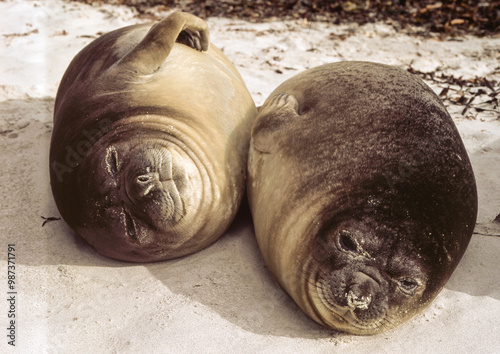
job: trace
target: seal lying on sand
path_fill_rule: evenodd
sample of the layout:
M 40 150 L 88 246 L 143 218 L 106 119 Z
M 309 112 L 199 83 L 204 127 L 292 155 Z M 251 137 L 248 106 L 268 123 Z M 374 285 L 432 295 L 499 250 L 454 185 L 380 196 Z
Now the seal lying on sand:
M 174 13 L 155 25 L 136 25 L 117 30 L 100 37 L 85 48 L 74 58 L 63 78 L 56 98 L 50 156 L 51 185 L 55 201 L 62 216 L 73 229 L 101 254 L 116 259 L 138 262 L 158 261 L 181 256 L 198 251 L 215 241 L 229 226 L 239 206 L 245 187 L 246 166 L 251 125 L 257 112 L 253 101 L 239 73 L 221 51 L 210 45 L 208 28 L 200 18 L 184 13 Z
M 467 154 L 455 125 L 437 96 L 421 80 L 402 70 L 385 65 L 363 62 L 343 62 L 320 66 L 296 75 L 279 86 L 264 103 L 253 125 L 249 162 L 248 192 L 257 240 L 265 261 L 280 283 L 303 310 L 317 322 L 329 328 L 359 334 L 375 334 L 399 325 L 424 309 L 438 293 L 453 272 L 467 247 L 474 228 L 477 211 L 477 196 L 474 176 Z

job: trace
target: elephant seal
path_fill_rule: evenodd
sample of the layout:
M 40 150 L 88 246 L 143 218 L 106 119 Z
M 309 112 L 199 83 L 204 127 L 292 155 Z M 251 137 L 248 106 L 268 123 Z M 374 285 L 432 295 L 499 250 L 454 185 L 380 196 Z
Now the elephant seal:
M 55 102 L 54 125 L 50 151 L 50 171 L 52 191 L 58 208 L 65 221 L 100 254 L 119 260 L 138 262 L 160 261 L 193 253 L 211 244 L 227 229 L 236 213 L 245 189 L 246 168 L 251 125 L 257 113 L 255 105 L 239 73 L 222 52 L 209 43 L 209 31 L 204 21 L 186 13 L 176 12 L 154 25 L 136 25 L 116 30 L 100 37 L 83 49 L 72 61 L 62 79 Z
M 396 326 L 416 315 L 431 302 L 451 275 L 466 249 L 474 228 L 477 212 L 477 194 L 474 176 L 467 154 L 455 125 L 438 97 L 419 79 L 397 68 L 369 62 L 341 62 L 312 68 L 289 79 L 274 90 L 261 108 L 252 128 L 247 188 L 257 241 L 264 259 L 271 271 L 293 299 L 311 318 L 328 328 L 363 335 L 379 333 Z

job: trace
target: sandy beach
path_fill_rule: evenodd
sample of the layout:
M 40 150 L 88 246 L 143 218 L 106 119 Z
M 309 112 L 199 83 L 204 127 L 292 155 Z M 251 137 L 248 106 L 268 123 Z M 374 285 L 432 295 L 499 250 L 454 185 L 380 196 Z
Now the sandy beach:
M 500 109 L 487 103 L 465 110 L 463 105 L 453 103 L 453 97 L 462 94 L 459 86 L 426 81 L 438 94 L 449 85 L 446 106 L 458 128 L 471 159 L 478 187 L 479 213 L 475 233 L 461 262 L 449 282 L 428 309 L 400 327 L 377 336 L 356 336 L 327 330 L 308 318 L 277 283 L 263 262 L 254 235 L 248 208 L 243 207 L 230 229 L 213 245 L 195 254 L 175 260 L 151 264 L 133 264 L 104 258 L 79 239 L 63 220 L 52 220 L 42 226 L 46 218 L 60 218 L 50 189 L 48 153 L 53 123 L 53 105 L 60 79 L 72 58 L 86 45 L 101 34 L 120 27 L 147 21 L 130 8 L 110 5 L 94 6 L 60 0 L 0 0 L 0 28 L 0 130 L 1 252 L 0 291 L 5 299 L 0 305 L 0 353 L 389 353 L 498 353 L 500 345 L 500 222 L 493 221 L 500 213 Z M 208 18 L 211 39 L 239 69 L 258 107 L 279 83 L 305 69 L 325 63 L 346 60 L 368 60 L 467 80 L 481 77 L 496 83 L 493 90 L 500 91 L 500 37 L 466 37 L 443 41 L 398 33 L 388 24 L 342 25 L 297 21 L 255 23 L 221 18 Z M 9 245 L 13 245 L 15 267 L 14 288 L 9 288 L 7 267 Z M 491 88 L 476 96 L 475 104 L 488 101 Z M 9 338 L 10 314 L 15 313 L 14 339 Z

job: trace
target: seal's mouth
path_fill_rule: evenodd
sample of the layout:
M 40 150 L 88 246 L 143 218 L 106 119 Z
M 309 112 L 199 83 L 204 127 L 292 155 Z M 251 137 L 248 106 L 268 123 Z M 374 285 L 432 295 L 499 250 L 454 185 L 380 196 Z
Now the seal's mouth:
M 347 301 L 347 305 L 342 305 L 333 301 L 330 297 L 326 296 L 322 285 L 317 283 L 318 297 L 321 303 L 315 303 L 314 306 L 325 326 L 357 334 L 371 334 L 385 331 L 396 326 L 386 315 L 386 310 L 376 318 L 362 318 L 363 311 L 369 311 L 370 298 L 362 298 L 358 300 L 351 290 L 345 294 Z
M 327 327 L 357 334 L 372 334 L 382 332 L 398 325 L 395 319 L 391 318 L 388 312 L 388 302 L 387 289 L 383 286 L 382 281 L 368 272 L 359 271 L 353 273 L 349 279 L 343 279 L 339 282 L 332 282 L 331 275 L 327 277 L 323 272 L 319 272 L 314 282 L 310 283 L 310 292 L 315 292 L 318 296 L 311 296 L 311 301 L 317 315 L 322 323 Z

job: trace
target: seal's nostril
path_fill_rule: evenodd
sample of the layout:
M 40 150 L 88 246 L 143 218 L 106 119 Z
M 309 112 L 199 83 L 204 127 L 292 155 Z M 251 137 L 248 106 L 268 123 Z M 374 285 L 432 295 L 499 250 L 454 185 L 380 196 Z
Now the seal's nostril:
M 347 299 L 347 303 L 350 308 L 353 309 L 359 309 L 364 310 L 368 309 L 369 306 L 371 302 L 372 298 L 371 294 L 369 294 L 365 296 L 360 296 L 356 294 L 353 290 L 350 290 L 346 295 Z
M 159 173 L 155 172 L 150 172 L 136 177 L 136 182 L 141 185 L 148 184 L 155 184 L 157 181 L 158 183 L 160 182 L 160 178 Z
M 152 191 L 162 189 L 162 183 L 161 185 L 159 174 L 156 172 L 151 172 L 134 177 L 134 178 L 129 185 L 129 199 L 137 201 L 149 195 Z

